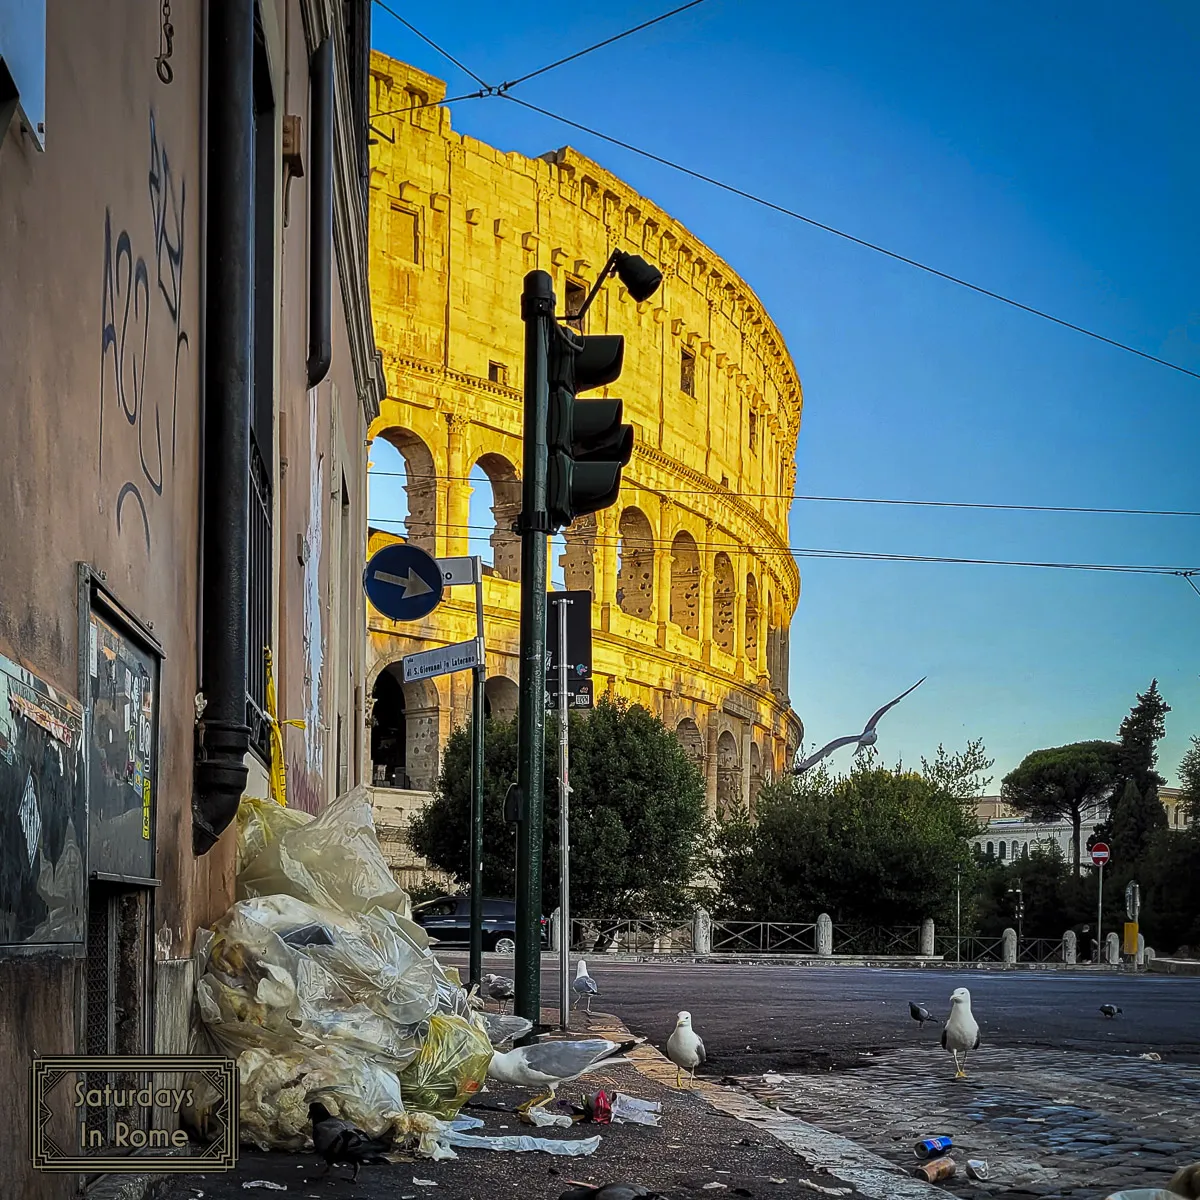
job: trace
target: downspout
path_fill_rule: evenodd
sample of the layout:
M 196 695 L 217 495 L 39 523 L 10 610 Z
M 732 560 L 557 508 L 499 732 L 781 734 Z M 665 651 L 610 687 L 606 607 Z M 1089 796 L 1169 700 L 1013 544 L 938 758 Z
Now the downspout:
M 246 722 L 248 615 L 249 481 L 252 344 L 254 177 L 254 120 L 253 77 L 255 22 L 254 0 L 223 0 L 210 6 L 205 285 L 203 527 L 203 609 L 201 689 L 204 703 L 197 720 L 193 804 L 193 849 L 198 856 L 208 852 L 235 817 L 246 783 L 250 728 Z
M 312 164 L 309 203 L 310 237 L 309 337 L 307 371 L 309 388 L 315 387 L 327 376 L 332 356 L 332 294 L 333 184 L 334 121 L 333 43 L 331 33 L 313 53 L 310 65 L 310 113 L 311 137 L 310 154 Z

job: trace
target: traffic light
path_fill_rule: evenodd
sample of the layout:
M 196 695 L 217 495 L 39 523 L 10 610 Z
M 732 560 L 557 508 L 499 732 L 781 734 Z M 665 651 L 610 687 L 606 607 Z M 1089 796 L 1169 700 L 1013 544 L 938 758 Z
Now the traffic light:
M 634 438 L 633 426 L 622 423 L 623 403 L 620 399 L 578 399 L 578 394 L 609 384 L 618 378 L 622 369 L 624 338 L 617 335 L 580 335 L 556 322 L 552 326 L 548 359 L 547 462 L 547 511 L 552 529 L 567 526 L 576 518 L 613 505 L 618 497 L 622 469 L 631 460 Z

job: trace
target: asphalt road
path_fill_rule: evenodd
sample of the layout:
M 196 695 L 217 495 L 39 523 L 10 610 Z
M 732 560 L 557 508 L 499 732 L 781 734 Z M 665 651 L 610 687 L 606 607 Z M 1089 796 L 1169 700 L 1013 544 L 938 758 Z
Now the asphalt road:
M 854 1065 L 861 1051 L 936 1044 L 953 989 L 969 987 L 985 1045 L 993 1047 L 1035 1047 L 1134 1055 L 1155 1051 L 1171 1061 L 1200 1063 L 1200 979 L 1058 971 L 909 970 L 860 968 L 611 962 L 601 956 L 587 961 L 602 991 L 593 1007 L 615 1013 L 635 1032 L 662 1048 L 681 1009 L 689 1010 L 708 1050 L 708 1075 L 819 1070 Z M 543 956 L 542 1006 L 557 1007 L 558 988 L 554 957 Z M 922 1029 L 908 1016 L 908 1001 L 922 1003 L 937 1019 Z M 485 970 L 510 974 L 512 961 L 488 955 Z M 1098 1012 L 1103 1003 L 1117 1003 L 1124 1011 L 1111 1021 Z M 583 1030 L 587 1018 L 576 1008 L 572 1024 Z

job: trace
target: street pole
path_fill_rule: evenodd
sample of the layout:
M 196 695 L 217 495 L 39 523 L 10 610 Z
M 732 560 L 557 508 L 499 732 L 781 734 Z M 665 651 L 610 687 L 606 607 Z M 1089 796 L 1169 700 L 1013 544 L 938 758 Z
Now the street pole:
M 1104 864 L 1102 861 L 1098 866 L 1098 911 L 1096 941 L 1096 964 L 1102 963 L 1103 947 L 1102 918 L 1103 906 L 1103 876 Z
M 479 663 L 474 669 L 472 715 L 472 754 L 470 844 L 470 922 L 469 987 L 481 987 L 482 964 L 483 884 L 482 879 L 483 819 L 484 739 L 486 665 L 483 654 L 484 644 L 483 587 L 481 558 L 475 556 L 474 563 L 477 634 L 480 648 Z
M 561 597 L 555 601 L 558 619 L 558 717 L 559 721 L 558 758 L 560 811 L 559 818 L 559 834 L 560 852 L 559 865 L 560 887 L 559 965 L 560 1014 L 562 1029 L 569 1029 L 569 953 L 571 929 L 569 879 L 569 736 L 567 640 L 567 610 L 571 601 Z
M 555 300 L 550 274 L 535 270 L 525 276 L 521 312 L 525 327 L 524 437 L 522 512 L 517 528 L 522 540 L 520 580 L 518 750 L 518 783 L 519 805 L 516 892 L 515 1012 L 533 1023 L 535 1030 L 540 1026 L 540 926 L 542 895 L 542 853 L 544 810 L 544 723 L 546 699 L 547 538 L 549 531 L 547 508 L 548 449 L 546 441 L 549 343 Z
M 961 965 L 961 864 L 956 869 L 956 963 Z

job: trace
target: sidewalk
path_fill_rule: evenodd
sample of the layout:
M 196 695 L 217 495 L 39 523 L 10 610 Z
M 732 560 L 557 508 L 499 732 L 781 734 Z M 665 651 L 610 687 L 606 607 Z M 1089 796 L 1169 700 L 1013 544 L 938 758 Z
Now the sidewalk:
M 236 1172 L 160 1178 L 147 1195 L 152 1200 L 225 1200 L 286 1195 L 327 1200 L 353 1196 L 366 1200 L 481 1200 L 507 1196 L 543 1200 L 555 1200 L 572 1180 L 594 1184 L 618 1181 L 636 1182 L 678 1200 L 730 1200 L 751 1197 L 767 1200 L 828 1195 L 858 1200 L 931 1196 L 928 1186 L 908 1179 L 886 1162 L 842 1139 L 823 1134 L 828 1143 L 843 1143 L 824 1156 L 840 1164 L 838 1170 L 807 1166 L 792 1147 L 811 1127 L 756 1103 L 738 1089 L 698 1079 L 695 1090 L 674 1088 L 675 1069 L 655 1048 L 642 1043 L 623 1061 L 563 1089 L 563 1097 L 577 1101 L 583 1092 L 617 1091 L 663 1104 L 660 1128 L 623 1124 L 537 1130 L 520 1123 L 511 1108 L 529 1097 L 520 1090 L 493 1084 L 463 1111 L 486 1122 L 480 1133 L 490 1135 L 528 1133 L 557 1139 L 602 1136 L 598 1150 L 588 1157 L 558 1157 L 540 1152 L 517 1154 L 460 1149 L 458 1159 L 440 1162 L 428 1160 L 362 1167 L 357 1185 L 350 1182 L 350 1170 L 340 1169 L 329 1179 L 317 1178 L 321 1165 L 313 1155 L 267 1154 L 243 1148 Z M 572 1036 L 604 1036 L 623 1041 L 630 1034 L 614 1016 L 578 1016 Z M 862 1190 L 849 1176 L 862 1173 Z M 880 1173 L 887 1175 L 887 1188 L 880 1189 Z

